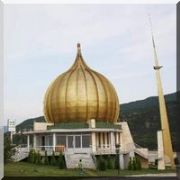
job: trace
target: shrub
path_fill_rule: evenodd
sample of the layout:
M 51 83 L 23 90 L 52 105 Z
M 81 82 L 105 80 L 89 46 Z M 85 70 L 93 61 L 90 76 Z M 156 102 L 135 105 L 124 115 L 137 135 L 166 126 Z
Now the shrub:
M 55 166 L 56 164 L 55 152 L 53 151 L 51 158 L 51 165 Z
M 41 164 L 41 156 L 39 150 L 36 155 L 36 164 Z
M 36 153 L 34 149 L 31 149 L 29 153 L 28 160 L 28 162 L 33 163 L 35 163 L 35 157 L 36 159 L 35 155 L 36 157 L 35 153 Z
M 98 169 L 101 171 L 105 171 L 106 169 L 106 163 L 103 157 L 100 155 L 100 157 L 98 159 Z
M 4 135 L 4 163 L 7 163 L 11 161 L 12 160 L 12 156 L 16 153 L 16 151 L 14 147 L 14 146 L 11 145 L 11 141 L 9 136 L 8 135 Z
M 34 149 L 34 159 L 33 163 L 36 164 L 37 160 L 37 153 Z
M 128 170 L 132 170 L 133 168 L 133 162 L 131 156 L 129 159 L 128 166 Z
M 58 165 L 60 169 L 64 169 L 65 167 L 65 161 L 62 153 L 60 153 L 59 156 L 58 161 Z
M 119 154 L 116 154 L 115 159 L 115 169 L 119 169 L 120 168 L 119 159 Z
M 141 162 L 139 158 L 136 158 L 136 168 L 137 170 L 141 170 L 142 169 L 141 164 Z
M 128 166 L 128 170 L 140 170 L 141 168 L 141 163 L 139 158 L 135 157 L 131 158 L 129 160 Z
M 133 157 L 132 164 L 132 170 L 136 170 L 136 159 L 137 158 Z
M 108 156 L 107 163 L 107 169 L 114 169 L 114 160 L 110 157 L 112 156 Z
M 44 163 L 45 165 L 49 165 L 49 160 L 47 155 L 47 151 L 45 151 Z

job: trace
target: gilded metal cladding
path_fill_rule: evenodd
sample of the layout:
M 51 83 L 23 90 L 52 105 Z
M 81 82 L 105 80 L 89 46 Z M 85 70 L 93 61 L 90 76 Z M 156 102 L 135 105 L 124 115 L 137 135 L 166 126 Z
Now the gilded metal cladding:
M 81 53 L 80 46 L 78 43 L 78 50 L 77 54 L 76 59 L 72 67 L 67 71 L 61 75 L 56 78 L 50 85 L 45 95 L 44 104 L 44 112 L 47 122 L 53 122 L 57 123 L 62 122 L 73 122 L 71 121 L 79 122 L 77 121 L 84 122 L 90 119 L 102 120 L 110 122 L 116 122 L 118 118 L 119 114 L 119 103 L 117 95 L 115 90 L 113 86 L 104 76 L 97 72 L 89 68 L 84 61 Z

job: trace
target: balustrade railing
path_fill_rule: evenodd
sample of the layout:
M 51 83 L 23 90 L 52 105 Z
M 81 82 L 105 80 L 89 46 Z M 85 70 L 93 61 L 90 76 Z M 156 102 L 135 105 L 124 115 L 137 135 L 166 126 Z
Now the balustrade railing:
M 116 149 L 115 146 L 109 145 L 111 144 L 103 144 L 99 146 L 96 146 L 96 154 L 115 154 L 116 153 Z

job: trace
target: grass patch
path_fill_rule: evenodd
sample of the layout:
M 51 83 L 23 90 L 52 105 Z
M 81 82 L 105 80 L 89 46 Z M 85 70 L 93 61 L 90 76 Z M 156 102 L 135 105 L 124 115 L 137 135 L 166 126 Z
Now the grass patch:
M 73 170 L 59 169 L 58 167 L 47 165 L 38 165 L 25 162 L 19 162 L 15 163 L 10 163 L 5 165 L 4 169 L 5 173 L 4 171 L 5 176 L 79 176 L 79 171 L 74 169 Z
M 26 162 L 15 162 L 13 163 L 5 164 L 4 171 L 5 169 L 5 176 L 80 176 L 80 173 L 78 169 L 59 169 L 58 167 L 46 165 L 39 165 L 33 164 Z M 84 170 L 83 176 L 123 176 L 130 175 L 149 174 L 168 173 L 174 173 L 177 171 L 171 169 L 167 170 L 160 171 L 153 169 L 143 169 L 138 171 L 122 170 L 121 170 L 118 175 L 118 171 L 116 170 L 109 170 L 103 171 L 89 170 L 85 169 L 87 170 Z

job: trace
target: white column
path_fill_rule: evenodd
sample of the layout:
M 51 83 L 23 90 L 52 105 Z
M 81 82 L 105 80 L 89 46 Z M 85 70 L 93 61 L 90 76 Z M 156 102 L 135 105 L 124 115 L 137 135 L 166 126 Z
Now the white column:
M 118 135 L 119 139 L 119 143 L 121 147 L 121 133 L 119 131 Z
M 107 146 L 109 149 L 109 132 L 107 132 Z
M 107 132 L 105 132 L 104 135 L 105 143 L 104 141 L 105 145 L 105 148 L 107 148 Z
M 118 132 L 114 133 L 116 134 L 116 144 L 119 144 L 119 133 Z
M 158 149 L 158 170 L 164 170 L 165 168 L 165 164 L 164 151 L 163 138 L 162 131 L 158 131 L 157 133 L 157 137 Z
M 92 137 L 91 135 L 92 139 L 92 152 L 95 153 L 96 153 L 96 133 L 94 132 L 92 132 Z
M 101 132 L 100 134 L 101 142 L 101 146 L 100 144 L 101 148 L 103 148 L 103 143 L 104 145 L 103 138 L 103 132 Z
M 108 133 L 109 144 L 109 148 L 111 148 L 111 133 L 109 131 Z
M 30 135 L 27 135 L 27 148 L 29 152 L 30 149 Z
M 56 140 L 56 135 L 57 134 L 53 133 L 53 150 L 55 153 Z
M 110 133 L 111 143 L 111 149 L 115 150 L 115 136 L 114 132 L 112 132 Z
M 120 133 L 120 138 L 119 136 L 121 150 L 125 151 L 124 150 L 124 145 L 125 141 L 123 141 L 123 133 Z
M 36 151 L 37 141 L 37 137 L 35 133 L 33 136 L 33 147 Z
M 120 169 L 123 170 L 125 169 L 124 164 L 124 158 L 123 154 L 120 153 L 119 158 Z

